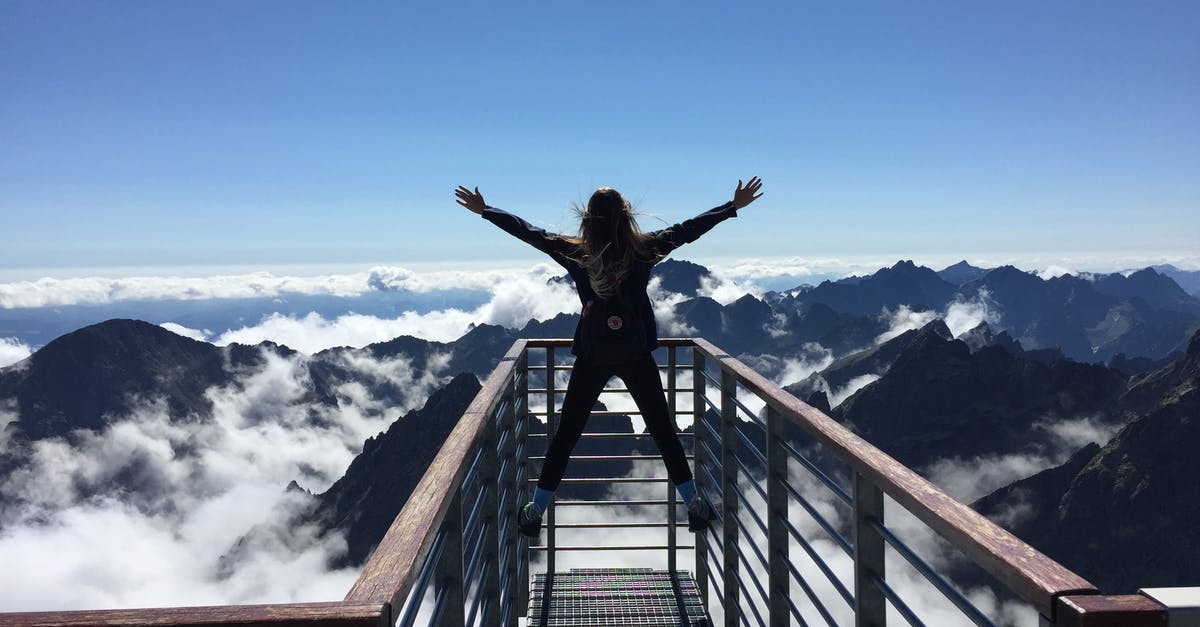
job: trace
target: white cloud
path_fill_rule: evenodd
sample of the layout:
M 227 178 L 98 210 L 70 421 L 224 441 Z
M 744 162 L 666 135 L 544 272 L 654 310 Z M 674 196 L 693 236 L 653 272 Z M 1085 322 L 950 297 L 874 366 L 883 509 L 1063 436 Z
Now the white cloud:
M 366 438 L 386 428 L 399 414 L 423 403 L 432 388 L 443 382 L 446 356 L 432 356 L 428 371 L 415 371 L 404 355 L 378 361 L 359 355 L 342 355 L 340 365 L 354 372 L 353 382 L 335 388 L 336 405 L 326 405 L 311 399 L 306 357 L 285 358 L 265 351 L 261 365 L 240 373 L 233 384 L 206 390 L 213 407 L 212 417 L 172 421 L 162 401 L 146 400 L 99 432 L 77 431 L 70 438 L 35 441 L 30 459 L 0 485 L 0 563 L 0 609 L 20 610 L 340 600 L 357 575 L 356 569 L 330 570 L 326 564 L 345 551 L 345 540 L 336 534 L 318 539 L 313 528 L 285 529 L 301 498 L 282 489 L 293 478 L 312 491 L 322 491 L 342 475 Z M 385 381 L 408 394 L 391 402 L 376 397 L 370 390 Z M 233 551 L 235 542 L 256 527 L 276 530 Z M 116 489 L 132 476 L 136 490 Z M 15 419 L 16 409 L 9 403 L 0 409 Z
M 1044 268 L 1036 271 L 1037 275 L 1044 280 L 1046 280 L 1065 275 L 1071 275 L 1076 274 L 1076 270 L 1061 265 L 1051 264 Z
M 696 334 L 697 330 L 677 318 L 675 314 L 675 307 L 688 299 L 688 296 L 663 289 L 661 277 L 654 276 L 650 281 L 647 287 L 647 293 L 651 301 L 660 337 L 690 337 Z
M 874 342 L 876 345 L 884 343 L 908 331 L 921 328 L 938 317 L 936 312 L 928 310 L 924 311 L 914 311 L 907 305 L 901 305 L 891 312 L 884 310 L 883 314 L 889 318 L 889 329 L 875 338 Z
M 784 358 L 784 368 L 776 378 L 776 382 L 782 387 L 805 379 L 813 373 L 823 370 L 829 366 L 834 361 L 833 352 L 817 343 L 806 343 L 803 347 L 803 354 L 798 358 Z
M 1065 462 L 1074 453 L 1087 444 L 1094 442 L 1104 446 L 1119 429 L 1121 425 L 1102 421 L 1095 416 L 1068 419 L 1045 419 L 1034 424 L 1032 438 L 1046 443 L 1030 451 L 989 455 L 964 459 L 957 457 L 938 460 L 921 471 L 933 482 L 959 500 L 971 502 L 1009 484 Z
M 21 361 L 33 354 L 31 348 L 27 345 L 14 338 L 10 338 L 0 337 L 0 368 L 6 367 Z
M 748 294 L 761 299 L 763 295 L 763 290 L 751 282 L 739 280 L 719 270 L 713 270 L 709 275 L 701 279 L 701 285 L 697 292 L 698 295 L 709 297 L 723 305 L 727 305 L 739 299 Z
M 944 321 L 954 337 L 958 336 L 985 322 L 994 329 L 1000 324 L 1000 315 L 996 304 L 988 290 L 980 289 L 973 299 L 965 301 L 957 300 L 949 305 L 943 317 Z
M 532 319 L 545 320 L 561 313 L 575 312 L 579 309 L 578 298 L 570 284 L 547 281 L 551 275 L 549 266 L 537 266 L 529 272 L 518 276 L 509 276 L 491 285 L 492 295 L 488 301 L 471 312 L 452 308 L 421 313 L 407 311 L 393 318 L 351 313 L 329 319 L 313 311 L 301 317 L 273 313 L 256 324 L 226 331 L 213 338 L 210 332 L 191 329 L 168 323 L 164 327 L 188 337 L 203 338 L 222 346 L 235 342 L 250 345 L 269 340 L 309 354 L 337 346 L 360 347 L 406 335 L 433 341 L 448 342 L 457 339 L 467 332 L 472 324 L 491 324 L 520 329 Z
M 173 322 L 167 322 L 159 324 L 159 326 L 178 335 L 190 338 L 199 341 L 209 341 L 209 337 L 212 335 L 212 331 L 205 329 L 201 330 L 197 329 L 193 329 Z
M 562 271 L 547 264 L 538 264 L 527 270 L 504 268 L 478 271 L 456 270 L 417 272 L 400 267 L 378 266 L 363 272 L 306 276 L 277 275 L 267 272 L 203 276 L 150 276 L 110 277 L 96 276 L 61 278 L 44 277 L 34 280 L 0 283 L 0 308 L 27 308 L 136 301 L 228 299 L 274 297 L 288 294 L 351 297 L 374 291 L 400 291 L 423 292 L 450 289 L 490 290 L 503 281 L 524 276 L 547 278 Z

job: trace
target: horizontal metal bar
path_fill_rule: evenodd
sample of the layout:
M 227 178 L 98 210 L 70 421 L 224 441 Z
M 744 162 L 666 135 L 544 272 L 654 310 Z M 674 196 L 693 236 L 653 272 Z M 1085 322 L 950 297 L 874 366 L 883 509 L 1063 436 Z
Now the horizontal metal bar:
M 561 479 L 561 483 L 573 483 L 577 484 L 600 483 L 665 483 L 671 480 L 665 477 L 601 477 L 599 478 L 565 478 Z M 527 483 L 535 483 L 539 480 L 535 478 L 528 478 Z
M 614 528 L 661 528 L 670 526 L 668 522 L 665 521 L 661 522 L 610 522 L 588 523 L 555 523 L 555 529 L 591 529 Z
M 593 410 L 589 412 L 589 416 L 641 416 L 640 412 L 636 411 L 606 410 Z M 545 411 L 530 411 L 529 414 L 535 416 L 545 416 L 549 413 Z M 556 411 L 556 416 L 562 412 Z
M 587 433 L 581 434 L 581 438 L 630 438 L 651 437 L 649 433 L 615 433 L 611 432 L 601 433 Z M 677 436 L 682 437 L 693 437 L 694 434 L 690 432 L 677 432 Z M 534 438 L 546 438 L 547 434 L 532 433 L 527 437 Z
M 655 461 L 663 459 L 660 455 L 571 455 L 569 459 L 573 462 L 580 461 L 605 461 L 609 460 L 616 461 Z M 532 460 L 545 461 L 545 456 L 531 456 L 526 459 Z M 694 459 L 694 455 L 686 455 L 685 457 L 690 460 Z
M 731 396 L 731 399 L 735 405 L 743 411 L 752 422 L 764 429 L 766 429 L 766 423 L 758 418 L 757 414 L 744 405 L 736 396 Z
M 740 573 L 742 576 L 737 579 L 739 589 L 745 593 L 741 600 L 741 607 L 749 607 L 757 619 L 760 625 L 765 627 L 766 624 L 757 608 L 759 604 L 755 603 L 747 602 L 750 591 L 745 584 L 746 574 L 749 578 L 757 590 L 764 605 L 770 606 L 770 597 L 759 581 L 754 569 L 739 548 L 736 552 L 738 558 L 745 567 L 745 572 Z
M 415 601 L 404 614 L 402 621 L 406 618 L 409 623 L 415 618 L 416 611 L 421 605 L 420 599 L 424 597 L 433 574 L 437 569 L 436 564 L 440 561 L 448 531 L 443 527 L 435 536 L 433 544 L 411 591 Z
M 575 369 L 572 365 L 561 365 L 557 364 L 552 368 L 556 371 L 567 371 Z M 525 368 L 527 370 L 545 370 L 547 369 L 545 365 L 530 365 Z M 676 364 L 675 370 L 688 370 L 692 369 L 692 365 Z M 658 364 L 658 370 L 665 370 L 669 368 L 669 366 L 665 364 Z
M 871 578 L 874 584 L 877 586 L 884 596 L 909 624 L 915 627 L 923 627 L 926 625 L 915 614 L 892 588 L 876 573 L 872 573 Z
M 742 491 L 738 491 L 737 496 L 746 506 L 746 510 L 753 518 L 755 522 L 761 530 L 764 535 L 769 535 L 768 526 L 760 517 Z
M 737 434 L 739 439 L 759 461 L 764 466 L 768 465 L 765 454 L 758 449 L 757 445 L 752 442 L 742 429 L 736 428 L 732 430 Z
M 854 608 L 854 597 L 823 559 L 793 525 L 790 521 L 784 520 L 785 525 L 792 536 L 822 572 L 830 583 L 849 606 Z M 789 559 L 787 565 L 797 580 L 803 582 L 803 578 Z
M 571 506 L 608 506 L 631 505 L 666 505 L 670 502 L 666 500 L 595 500 L 567 500 L 557 501 L 553 502 L 556 507 Z
M 956 589 L 917 555 L 899 538 L 890 530 L 876 520 L 872 519 L 868 522 L 884 539 L 895 550 L 915 569 L 921 574 L 966 616 L 970 620 L 976 624 L 991 627 L 995 627 L 994 623 L 988 618 Z
M 713 473 L 709 469 L 707 464 L 700 463 L 696 465 L 709 479 L 708 485 L 704 486 L 706 490 L 710 490 L 722 501 L 724 497 L 720 481 L 715 480 Z
M 792 486 L 786 482 L 781 483 L 789 493 L 813 518 L 843 549 L 848 555 L 853 556 L 853 549 L 850 544 L 811 504 Z
M 801 575 L 788 556 L 781 550 L 779 556 L 788 568 L 792 576 L 808 597 L 817 611 L 829 627 L 838 627 L 830 612 L 820 600 L 818 595 L 808 583 L 806 578 Z M 793 614 L 803 623 L 803 619 L 799 617 L 800 612 L 788 595 L 787 601 Z M 847 601 L 853 609 L 853 598 Z M 817 558 L 818 564 L 825 564 Z M 834 580 L 830 583 L 841 584 Z M 831 572 L 828 576 L 832 576 Z
M 669 545 L 637 545 L 615 546 L 579 545 L 555 545 L 554 551 L 626 551 L 661 550 L 667 550 L 671 548 Z M 541 545 L 530 546 L 529 550 L 542 552 L 547 551 L 549 547 Z M 675 549 L 682 550 L 686 550 L 695 549 L 694 545 L 676 545 Z
M 601 393 L 629 393 L 628 388 L 604 388 Z M 548 388 L 530 388 L 526 391 L 530 394 L 545 394 L 549 391 Z M 695 390 L 692 388 L 675 388 L 674 392 L 679 393 L 689 393 Z M 555 395 L 565 395 L 567 390 L 565 389 L 555 388 Z M 669 393 L 671 390 L 663 390 Z

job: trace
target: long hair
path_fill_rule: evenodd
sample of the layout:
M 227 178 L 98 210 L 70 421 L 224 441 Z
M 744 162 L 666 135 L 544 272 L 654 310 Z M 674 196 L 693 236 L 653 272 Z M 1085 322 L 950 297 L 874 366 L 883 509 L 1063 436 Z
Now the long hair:
M 593 193 L 584 210 L 575 209 L 581 221 L 578 237 L 563 238 L 579 247 L 577 260 L 587 272 L 592 289 L 603 299 L 613 295 L 629 271 L 635 260 L 654 261 L 656 256 L 653 250 L 652 238 L 641 231 L 633 215 L 630 203 L 612 188 L 602 187 Z

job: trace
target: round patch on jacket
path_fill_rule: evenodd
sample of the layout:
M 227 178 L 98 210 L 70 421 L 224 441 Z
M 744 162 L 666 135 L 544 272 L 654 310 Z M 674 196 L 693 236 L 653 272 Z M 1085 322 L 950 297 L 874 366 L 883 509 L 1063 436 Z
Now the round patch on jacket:
M 610 329 L 615 331 L 621 329 L 623 325 L 623 321 L 621 317 L 616 315 L 612 315 L 607 320 L 607 325 Z

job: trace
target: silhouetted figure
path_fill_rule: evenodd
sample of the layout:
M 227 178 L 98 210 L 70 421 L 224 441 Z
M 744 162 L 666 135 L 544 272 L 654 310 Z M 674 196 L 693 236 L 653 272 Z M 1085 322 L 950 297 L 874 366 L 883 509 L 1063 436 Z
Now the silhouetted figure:
M 564 267 L 574 281 L 583 308 L 574 336 L 571 352 L 576 356 L 562 407 L 559 426 L 549 446 L 534 496 L 520 511 L 517 524 L 524 536 L 538 537 L 542 517 L 562 479 L 569 456 L 581 436 L 593 406 L 609 379 L 614 375 L 622 378 L 661 454 L 669 476 L 688 509 L 690 531 L 706 530 L 713 515 L 707 499 L 697 491 L 668 408 L 653 351 L 658 345 L 654 313 L 646 291 L 652 267 L 679 246 L 690 243 L 761 196 L 761 180 L 754 176 L 745 185 L 739 180 L 733 199 L 696 217 L 657 232 L 642 233 L 632 215 L 631 206 L 616 190 L 605 187 L 595 190 L 581 216 L 578 236 L 548 233 L 507 212 L 487 205 L 479 191 L 460 186 L 455 192 L 459 204 L 543 252 Z

